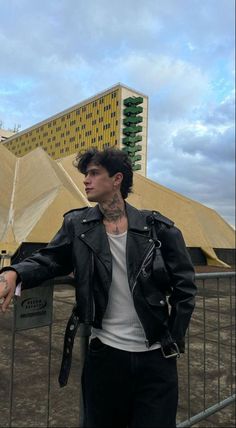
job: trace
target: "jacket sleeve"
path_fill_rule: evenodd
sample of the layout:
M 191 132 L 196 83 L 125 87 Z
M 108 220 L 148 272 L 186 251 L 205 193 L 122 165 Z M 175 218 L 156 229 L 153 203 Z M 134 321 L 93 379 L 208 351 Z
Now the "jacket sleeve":
M 38 285 L 44 281 L 55 277 L 67 275 L 73 271 L 72 256 L 72 244 L 69 229 L 69 222 L 65 217 L 62 226 L 50 243 L 44 248 L 32 254 L 32 256 L 28 257 L 18 264 L 12 264 L 10 268 L 15 270 L 18 274 L 22 283 L 22 288 L 30 288 Z M 8 270 L 8 267 L 5 267 L 3 270 Z
M 168 227 L 161 233 L 162 252 L 171 281 L 171 287 L 172 291 L 169 298 L 170 309 L 169 328 L 171 335 L 175 341 L 184 347 L 184 337 L 190 321 L 192 313 L 194 309 L 197 289 L 195 282 L 195 274 L 193 266 L 181 232 L 180 230 L 175 227 Z

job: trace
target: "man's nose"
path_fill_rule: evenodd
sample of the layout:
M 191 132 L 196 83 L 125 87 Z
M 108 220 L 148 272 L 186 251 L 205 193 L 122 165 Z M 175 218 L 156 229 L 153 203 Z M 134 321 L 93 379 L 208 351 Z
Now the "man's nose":
M 90 180 L 89 181 L 89 176 L 87 176 L 89 175 L 85 176 L 84 181 L 83 180 L 84 185 L 88 184 Z

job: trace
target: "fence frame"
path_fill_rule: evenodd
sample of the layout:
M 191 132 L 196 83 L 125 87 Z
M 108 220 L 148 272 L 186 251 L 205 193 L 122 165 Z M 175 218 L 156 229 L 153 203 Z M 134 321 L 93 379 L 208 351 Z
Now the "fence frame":
M 233 357 L 232 353 L 233 345 L 232 347 L 233 339 L 232 306 L 232 280 L 235 276 L 236 272 L 223 272 L 201 273 L 195 275 L 196 280 L 201 280 L 203 285 L 203 291 L 205 290 L 205 282 L 209 279 L 215 279 L 217 283 L 217 317 L 218 339 L 217 345 L 218 351 L 218 398 L 217 403 L 207 408 L 206 407 L 206 383 L 205 385 L 206 373 L 205 359 L 206 351 L 206 320 L 205 315 L 206 313 L 205 296 L 203 292 L 203 317 L 204 330 L 203 334 L 204 354 L 204 373 L 203 396 L 204 407 L 203 411 L 191 416 L 191 405 L 190 407 L 191 400 L 190 393 L 191 389 L 190 372 L 190 365 L 189 350 L 190 346 L 189 339 L 189 335 L 187 335 L 188 339 L 188 419 L 178 424 L 176 428 L 183 428 L 190 427 L 199 422 L 218 412 L 229 405 L 235 402 L 236 396 L 233 392 Z M 231 395 L 221 401 L 220 396 L 220 315 L 219 292 L 219 283 L 220 279 L 229 279 L 230 293 L 229 297 L 231 314 L 230 319 L 230 345 L 231 355 L 230 353 L 231 361 L 230 367 L 231 387 Z
M 219 283 L 220 279 L 229 279 L 230 293 L 230 297 L 229 295 L 231 312 L 233 307 L 232 279 L 235 278 L 235 272 L 216 272 L 212 273 L 200 273 L 196 274 L 196 281 L 201 280 L 203 285 L 203 292 L 205 287 L 205 280 L 212 279 L 216 280 L 217 302 L 217 309 L 218 315 L 217 322 L 218 334 L 217 338 L 218 354 L 218 398 L 217 402 L 206 409 L 206 390 L 205 379 L 206 375 L 205 358 L 206 348 L 205 350 L 206 332 L 205 322 L 206 324 L 205 313 L 206 309 L 205 304 L 205 298 L 203 293 L 203 316 L 204 328 L 203 335 L 204 357 L 204 373 L 203 396 L 203 410 L 195 415 L 191 416 L 191 386 L 190 363 L 190 354 L 189 350 L 191 345 L 189 341 L 189 333 L 187 336 L 187 361 L 188 383 L 188 418 L 177 425 L 178 428 L 190 427 L 199 422 L 205 419 L 229 405 L 235 401 L 235 394 L 233 390 L 233 327 L 232 316 L 231 314 L 230 331 L 230 346 L 231 352 L 230 361 L 231 395 L 222 400 L 220 393 L 220 341 L 220 324 L 219 287 Z M 83 365 L 86 355 L 89 339 L 90 331 L 83 325 L 81 325 L 78 332 L 80 344 L 80 377 L 81 379 Z M 9 427 L 11 427 L 12 419 L 12 404 L 14 373 L 14 364 L 15 338 L 16 330 L 13 323 L 11 358 L 10 390 L 9 405 Z M 50 399 L 50 365 L 51 357 L 52 335 L 52 328 L 50 323 L 49 325 L 49 339 L 48 362 L 48 378 L 47 415 L 46 413 L 47 423 L 46 427 L 49 427 Z M 55 278 L 51 283 L 51 286 L 62 284 L 73 286 L 74 282 L 71 277 L 63 277 L 59 278 Z M 81 393 L 80 406 L 79 428 L 83 426 L 83 406 L 82 395 Z

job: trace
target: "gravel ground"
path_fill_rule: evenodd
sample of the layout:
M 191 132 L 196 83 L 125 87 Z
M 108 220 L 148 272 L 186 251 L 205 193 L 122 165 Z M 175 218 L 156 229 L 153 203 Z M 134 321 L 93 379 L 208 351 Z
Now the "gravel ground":
M 53 316 L 50 377 L 48 362 L 49 337 L 50 331 L 49 327 L 44 327 L 16 332 L 15 336 L 14 371 L 12 410 L 10 415 L 10 407 L 12 343 L 12 330 L 13 314 L 12 310 L 1 316 L 0 343 L 1 358 L 0 363 L 0 428 L 8 427 L 10 418 L 12 427 L 46 427 L 48 419 L 50 427 L 79 427 L 80 381 L 80 343 L 79 336 L 76 337 L 73 354 L 73 362 L 69 382 L 66 387 L 60 388 L 57 381 L 61 359 L 65 327 L 73 305 L 74 296 L 73 287 L 55 286 L 53 305 Z M 235 319 L 230 316 L 234 309 L 234 298 L 229 299 L 229 287 L 226 282 L 221 280 L 219 286 L 220 299 L 217 299 L 217 284 L 211 280 L 204 289 L 200 282 L 196 309 L 194 313 L 189 334 L 190 340 L 190 346 L 178 361 L 179 372 L 180 394 L 178 417 L 178 422 L 187 420 L 189 411 L 191 416 L 203 410 L 205 404 L 206 408 L 226 398 L 232 394 L 231 379 L 235 361 L 231 354 L 235 348 L 235 336 L 230 335 L 230 330 Z M 201 422 L 194 427 L 235 427 L 235 409 L 233 404 Z M 213 271 L 208 267 L 199 267 L 195 271 Z M 205 323 L 207 329 L 204 330 L 203 306 L 206 308 Z M 48 379 L 50 379 L 50 392 L 48 388 Z M 188 396 L 190 396 L 190 409 L 188 405 Z M 188 360 L 190 360 L 190 370 L 188 370 Z M 206 399 L 204 404 L 204 389 L 206 394 Z M 219 381 L 217 374 L 220 369 L 220 376 Z M 220 317 L 216 316 L 220 309 Z M 217 344 L 220 338 L 220 348 Z M 233 287 L 233 296 L 236 289 Z M 46 412 L 49 405 L 49 414 Z M 220 333 L 217 332 L 220 325 Z M 189 379 L 191 387 L 189 391 Z

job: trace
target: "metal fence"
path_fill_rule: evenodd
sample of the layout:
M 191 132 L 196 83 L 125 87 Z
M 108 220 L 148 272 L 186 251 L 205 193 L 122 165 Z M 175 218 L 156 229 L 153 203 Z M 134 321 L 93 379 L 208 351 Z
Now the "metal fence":
M 196 277 L 198 288 L 198 293 L 196 306 L 187 336 L 187 344 L 186 357 L 180 360 L 179 365 L 180 387 L 180 397 L 179 418 L 181 422 L 177 423 L 179 428 L 192 426 L 208 418 L 212 415 L 218 412 L 214 419 L 214 425 L 207 425 L 205 421 L 205 426 L 234 426 L 233 415 L 229 416 L 229 425 L 226 425 L 226 420 L 222 423 L 219 413 L 222 409 L 235 401 L 235 283 L 235 272 L 227 273 L 219 273 L 197 274 Z M 186 419 L 183 418 L 185 412 Z
M 68 387 L 60 389 L 57 383 L 57 375 L 59 370 L 63 340 L 64 329 L 74 302 L 74 293 L 73 282 L 69 277 L 45 284 L 41 289 L 37 288 L 24 292 L 14 305 L 12 316 L 8 313 L 2 325 L 0 339 L 0 347 L 2 358 L 0 362 L 2 388 L 0 388 L 0 427 L 7 427 L 54 427 L 72 427 L 81 426 L 83 416 L 82 401 L 80 391 L 80 377 L 88 339 L 82 325 L 76 342 L 74 346 L 72 370 Z M 227 420 L 222 420 L 220 410 L 232 403 L 235 399 L 234 387 L 235 345 L 235 272 L 227 273 L 196 274 L 198 289 L 197 303 L 187 335 L 186 352 L 178 361 L 179 381 L 179 407 L 177 420 L 179 428 L 194 426 L 234 426 L 234 415 L 227 411 Z

